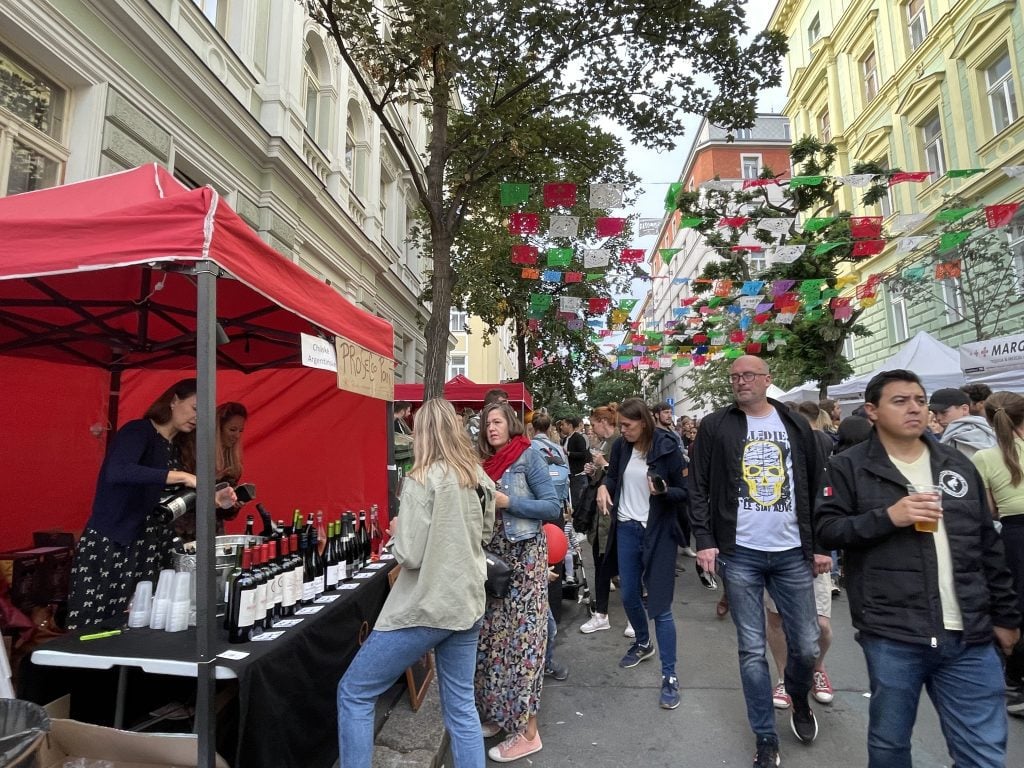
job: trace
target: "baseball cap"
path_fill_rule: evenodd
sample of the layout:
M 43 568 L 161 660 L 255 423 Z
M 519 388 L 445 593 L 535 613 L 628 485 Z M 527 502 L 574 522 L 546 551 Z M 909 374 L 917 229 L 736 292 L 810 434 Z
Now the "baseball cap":
M 944 411 L 950 407 L 956 406 L 969 405 L 971 401 L 969 396 L 965 393 L 958 389 L 952 388 L 943 388 L 937 390 L 933 393 L 928 406 L 931 411 L 939 412 Z

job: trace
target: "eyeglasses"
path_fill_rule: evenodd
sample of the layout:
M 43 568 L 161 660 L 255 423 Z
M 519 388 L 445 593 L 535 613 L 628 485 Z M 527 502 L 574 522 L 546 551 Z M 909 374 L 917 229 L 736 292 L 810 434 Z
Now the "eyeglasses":
M 753 382 L 756 377 L 761 376 L 768 376 L 768 373 L 756 373 L 747 371 L 749 372 L 736 373 L 729 375 L 729 381 L 733 384 L 738 383 L 741 381 L 748 383 Z

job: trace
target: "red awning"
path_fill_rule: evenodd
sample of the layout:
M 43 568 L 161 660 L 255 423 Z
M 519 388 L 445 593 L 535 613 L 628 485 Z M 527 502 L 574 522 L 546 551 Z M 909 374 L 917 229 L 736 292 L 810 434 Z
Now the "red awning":
M 244 370 L 299 365 L 298 334 L 334 334 L 389 359 L 393 358 L 393 330 L 389 322 L 355 307 L 335 290 L 272 250 L 210 187 L 189 190 L 156 164 L 96 179 L 0 199 L 0 354 L 19 354 L 104 366 L 181 368 L 195 363 L 195 283 L 182 269 L 204 259 L 216 263 L 229 277 L 218 282 L 216 316 L 231 342 L 218 347 L 218 367 Z
M 510 403 L 517 405 L 522 404 L 528 411 L 533 409 L 532 397 L 523 383 L 517 382 L 498 384 L 478 384 L 459 374 L 444 384 L 444 398 L 456 405 L 481 407 L 486 393 L 492 389 L 499 388 L 508 392 Z M 395 384 L 395 401 L 423 402 L 424 384 Z

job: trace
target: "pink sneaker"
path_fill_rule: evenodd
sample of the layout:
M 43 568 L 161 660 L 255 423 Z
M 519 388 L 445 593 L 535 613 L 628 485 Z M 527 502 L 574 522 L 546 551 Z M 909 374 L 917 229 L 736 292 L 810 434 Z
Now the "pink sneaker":
M 784 683 L 780 681 L 775 687 L 773 691 L 772 698 L 774 707 L 778 709 L 787 709 L 791 706 L 792 702 L 791 698 L 786 691 Z
M 815 671 L 813 677 L 813 696 L 819 703 L 828 704 L 832 702 L 834 697 L 834 693 L 827 673 L 823 671 Z
M 543 746 L 538 732 L 534 739 L 530 740 L 523 734 L 514 734 L 498 745 L 488 750 L 488 757 L 495 762 L 511 762 L 535 753 L 541 750 Z

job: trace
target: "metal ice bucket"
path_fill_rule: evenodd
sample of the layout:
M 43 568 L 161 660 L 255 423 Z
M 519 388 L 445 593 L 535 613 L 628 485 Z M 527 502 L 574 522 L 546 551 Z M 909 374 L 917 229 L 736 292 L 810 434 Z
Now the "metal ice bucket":
M 238 548 L 263 543 L 264 537 L 240 535 L 220 535 L 215 538 L 215 557 L 217 608 L 218 615 L 222 615 L 226 607 L 225 583 L 227 578 L 237 561 Z M 185 544 L 186 553 L 173 552 L 172 557 L 174 570 L 195 573 L 197 569 L 197 555 L 195 551 L 196 542 L 189 542 Z M 195 610 L 195 576 L 193 576 L 192 601 L 192 614 Z

